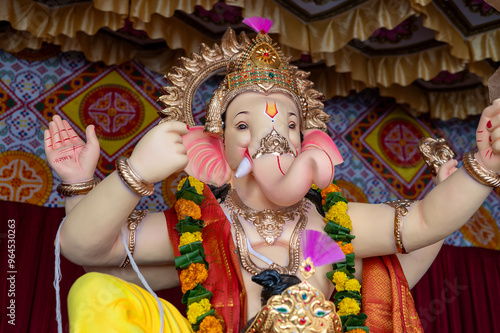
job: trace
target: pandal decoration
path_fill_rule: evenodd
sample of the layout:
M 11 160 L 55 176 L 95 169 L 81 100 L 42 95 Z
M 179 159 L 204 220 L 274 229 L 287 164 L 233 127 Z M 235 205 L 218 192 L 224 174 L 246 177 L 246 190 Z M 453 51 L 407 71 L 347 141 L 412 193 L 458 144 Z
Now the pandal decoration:
M 369 332 L 369 328 L 363 325 L 367 318 L 366 314 L 360 313 L 362 297 L 360 293 L 361 286 L 354 276 L 355 271 L 354 262 L 355 256 L 351 241 L 356 237 L 350 234 L 352 227 L 352 223 L 350 218 L 347 213 L 347 199 L 343 197 L 339 188 L 334 182 L 326 188 L 322 190 L 313 185 L 312 188 L 321 194 L 326 225 L 324 230 L 340 247 L 345 255 L 346 261 L 342 263 L 336 263 L 332 265 L 333 270 L 327 273 L 328 279 L 332 281 L 337 292 L 334 296 L 335 303 L 338 313 L 341 317 L 344 332 L 353 333 Z
M 204 222 L 201 218 L 201 209 L 199 206 L 204 198 L 203 194 L 204 184 L 193 177 L 189 176 L 180 181 L 176 195 L 177 200 L 174 206 L 179 221 L 175 229 L 179 232 L 180 238 L 179 246 L 180 256 L 175 257 L 175 265 L 176 269 L 181 270 L 180 275 L 180 280 L 183 294 L 182 303 L 187 305 L 187 318 L 192 327 L 194 332 L 200 332 L 221 333 L 225 331 L 223 321 L 219 319 L 211 305 L 210 300 L 214 295 L 201 284 L 207 279 L 209 266 L 205 259 L 205 253 L 202 243 L 203 241 L 201 232 L 204 226 Z

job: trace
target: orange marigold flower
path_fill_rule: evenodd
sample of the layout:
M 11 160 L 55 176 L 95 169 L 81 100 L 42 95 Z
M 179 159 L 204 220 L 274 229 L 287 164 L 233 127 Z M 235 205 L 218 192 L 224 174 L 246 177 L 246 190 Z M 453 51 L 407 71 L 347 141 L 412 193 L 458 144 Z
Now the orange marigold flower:
M 184 293 L 194 288 L 198 283 L 202 283 L 206 280 L 208 276 L 208 272 L 204 264 L 198 263 L 192 263 L 189 267 L 181 271 L 180 276 L 180 280 L 182 287 L 182 292 Z
M 175 202 L 174 206 L 179 220 L 184 219 L 186 215 L 191 217 L 196 220 L 202 219 L 201 218 L 201 208 L 194 202 L 189 200 L 181 199 L 180 199 Z
M 344 245 L 343 246 L 343 241 L 337 241 L 337 243 L 344 254 L 347 255 L 354 252 L 354 251 L 353 247 L 351 243 L 347 243 Z
M 352 244 L 348 243 L 344 245 L 341 248 L 344 254 L 347 255 L 353 253 L 354 251 Z
M 332 183 L 329 186 L 321 191 L 322 201 L 322 205 L 325 205 L 326 201 L 327 194 L 330 193 L 335 192 L 339 192 L 341 191 L 339 187 L 336 185 Z
M 216 317 L 212 316 L 208 316 L 203 319 L 203 320 L 200 325 L 199 329 L 197 333 L 223 333 L 223 328 L 221 323 Z

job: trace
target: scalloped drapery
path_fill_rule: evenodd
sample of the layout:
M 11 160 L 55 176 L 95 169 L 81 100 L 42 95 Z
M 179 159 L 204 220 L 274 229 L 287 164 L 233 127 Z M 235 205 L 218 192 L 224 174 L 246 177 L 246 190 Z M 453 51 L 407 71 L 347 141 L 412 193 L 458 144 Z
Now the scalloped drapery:
M 163 73 L 168 72 L 172 66 L 176 64 L 176 59 L 185 53 L 182 49 L 189 51 L 197 51 L 202 41 L 209 44 L 213 41 L 175 17 L 164 17 L 160 15 L 172 15 L 176 9 L 192 12 L 196 5 L 211 6 L 216 0 L 207 0 L 187 1 L 179 0 L 175 2 L 169 1 L 166 6 L 162 6 L 163 0 L 152 1 L 146 0 L 139 0 L 131 1 L 130 16 L 128 3 L 121 1 L 97 0 L 93 2 L 61 7 L 49 8 L 28 0 L 9 0 L 0 12 L 0 20 L 8 21 L 13 26 L 11 30 L 0 32 L 0 48 L 13 53 L 18 52 L 25 48 L 38 49 L 46 42 L 61 46 L 61 51 L 81 51 L 89 61 L 102 61 L 108 65 L 124 63 L 135 58 L 142 62 L 152 70 Z M 123 27 L 128 16 L 133 23 L 148 32 L 149 37 L 156 36 L 166 39 L 170 49 L 146 50 L 125 40 L 120 40 L 98 30 L 105 27 L 113 30 L 117 30 Z M 148 20 L 144 23 L 141 19 Z
M 394 98 L 397 103 L 406 105 L 409 112 L 416 116 L 429 112 L 431 117 L 443 120 L 447 120 L 453 118 L 466 119 L 468 116 L 481 114 L 484 108 L 489 105 L 488 94 L 488 88 L 481 86 L 476 88 L 453 91 L 437 92 L 425 91 L 414 85 L 404 87 L 400 85 L 394 84 L 387 87 L 376 85 L 381 96 L 390 97 Z M 326 98 L 330 98 L 336 96 L 347 96 L 353 91 L 359 92 L 369 87 L 363 82 L 354 80 L 350 73 L 341 73 L 331 70 L 316 70 L 311 70 L 311 80 L 315 82 L 319 90 L 325 93 Z
M 297 61 L 303 53 L 308 53 L 314 62 L 324 61 L 327 68 L 312 76 L 328 98 L 337 95 L 345 96 L 352 90 L 359 91 L 368 87 L 379 88 L 381 95 L 394 97 L 398 102 L 406 104 L 417 113 L 430 112 L 432 116 L 441 118 L 460 117 L 479 113 L 481 107 L 487 104 L 487 96 L 470 90 L 447 92 L 426 92 L 411 83 L 418 79 L 431 80 L 442 71 L 456 73 L 467 69 L 478 76 L 485 87 L 493 69 L 484 59 L 500 60 L 500 30 L 494 30 L 464 38 L 430 0 L 373 0 L 367 1 L 347 11 L 327 19 L 305 23 L 275 2 L 263 0 L 237 0 L 244 9 L 244 16 L 264 16 L 273 20 L 274 24 L 270 32 L 279 39 L 285 53 Z M 174 15 L 177 9 L 191 14 L 197 4 L 209 10 L 217 0 L 145 0 L 117 1 L 103 0 L 50 8 L 29 0 L 6 0 L 0 12 L 0 21 L 9 21 L 13 29 L 0 31 L 0 49 L 15 53 L 25 48 L 40 49 L 44 42 L 60 45 L 62 51 L 81 51 L 90 61 L 102 61 L 109 65 L 122 63 L 136 58 L 154 71 L 166 74 L 176 63 L 176 59 L 185 53 L 197 52 L 201 43 L 211 45 L 214 41 L 200 30 L 196 29 Z M 347 44 L 354 39 L 362 41 L 366 40 L 379 28 L 392 29 L 412 15 L 422 16 L 424 27 L 435 31 L 435 39 L 446 44 L 415 53 L 399 55 L 370 56 Z M 128 18 L 134 29 L 145 31 L 150 39 L 165 40 L 168 46 L 148 49 L 105 32 L 102 27 L 115 31 L 123 27 Z M 470 104 L 471 94 L 475 94 L 477 103 Z
M 327 19 L 306 24 L 295 17 L 285 9 L 272 2 L 264 0 L 245 0 L 245 16 L 261 16 L 272 19 L 274 23 L 271 32 L 280 34 L 280 43 L 311 54 L 326 52 L 332 53 L 342 48 L 353 39 L 367 40 L 377 29 L 382 27 L 392 29 L 410 16 L 418 13 L 409 2 L 399 2 L 396 7 L 393 0 L 376 0 L 368 1 L 350 11 L 341 14 Z
M 370 87 L 382 86 L 387 87 L 393 84 L 398 84 L 402 86 L 407 86 L 417 79 L 429 80 L 433 78 L 443 70 L 453 73 L 459 72 L 465 69 L 465 62 L 452 56 L 449 51 L 449 46 L 438 47 L 409 55 L 395 56 L 370 57 L 353 48 L 348 46 L 334 53 L 323 53 L 321 56 L 325 61 L 330 70 L 334 70 L 340 73 L 350 72 L 353 79 L 364 83 Z

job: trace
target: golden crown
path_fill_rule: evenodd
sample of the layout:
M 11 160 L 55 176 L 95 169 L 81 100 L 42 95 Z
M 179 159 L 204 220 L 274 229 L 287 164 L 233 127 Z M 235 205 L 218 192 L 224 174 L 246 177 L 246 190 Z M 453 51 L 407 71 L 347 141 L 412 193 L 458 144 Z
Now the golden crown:
M 324 111 L 323 94 L 314 89 L 314 83 L 307 79 L 310 73 L 300 70 L 295 66 L 290 64 L 279 47 L 264 30 L 260 30 L 256 37 L 250 40 L 245 33 L 241 33 L 239 42 L 233 30 L 229 28 L 224 35 L 220 46 L 216 44 L 211 49 L 203 43 L 200 47 L 200 54 L 193 53 L 190 58 L 180 57 L 180 67 L 173 67 L 171 72 L 164 76 L 171 85 L 163 87 L 163 95 L 158 99 L 167 107 L 158 113 L 165 121 L 181 121 L 191 126 L 196 126 L 192 113 L 192 103 L 197 87 L 209 77 L 225 68 L 226 75 L 223 81 L 214 93 L 207 107 L 206 120 L 204 131 L 216 136 L 223 135 L 222 120 L 222 115 L 231 101 L 239 94 L 248 91 L 253 91 L 266 93 L 279 92 L 289 95 L 295 102 L 301 114 L 301 129 L 318 129 L 326 131 L 326 124 L 330 118 Z
M 257 84 L 277 85 L 289 90 L 298 96 L 299 94 L 296 81 L 291 74 L 289 67 L 289 63 L 276 43 L 262 30 L 250 43 L 238 59 L 234 71 L 227 74 L 227 85 L 230 90 L 243 86 Z

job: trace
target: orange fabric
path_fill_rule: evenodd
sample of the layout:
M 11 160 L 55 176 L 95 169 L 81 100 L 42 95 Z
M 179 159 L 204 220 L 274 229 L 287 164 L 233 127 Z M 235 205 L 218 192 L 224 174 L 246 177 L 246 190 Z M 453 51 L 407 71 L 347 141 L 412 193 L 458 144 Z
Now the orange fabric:
M 206 256 L 206 260 L 209 264 L 209 272 L 207 280 L 203 284 L 206 289 L 212 292 L 214 296 L 211 300 L 212 307 L 224 318 L 227 333 L 238 333 L 246 322 L 246 293 L 241 272 L 238 258 L 235 252 L 235 247 L 230 230 L 230 224 L 227 219 L 219 204 L 209 189 L 205 185 L 204 194 L 205 198 L 201 204 L 202 218 L 206 226 L 202 229 L 203 244 Z M 178 248 L 179 242 L 179 233 L 174 228 L 178 221 L 175 210 L 171 209 L 165 212 L 169 234 L 175 256 L 181 255 Z
M 390 256 L 367 258 L 363 259 L 363 286 L 362 290 L 363 302 L 363 310 L 368 317 L 365 325 L 369 327 L 371 333 L 387 333 L 391 332 L 404 333 L 424 333 L 410 290 L 402 268 L 396 255 Z

